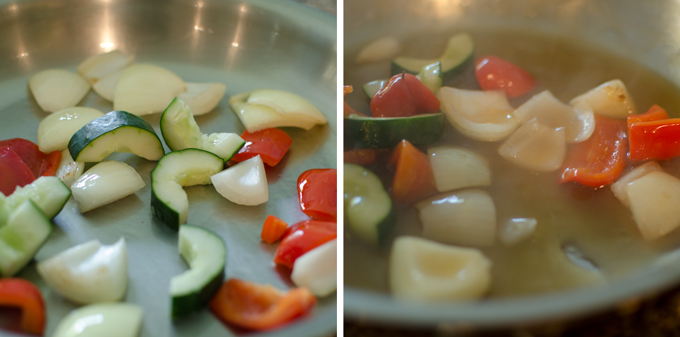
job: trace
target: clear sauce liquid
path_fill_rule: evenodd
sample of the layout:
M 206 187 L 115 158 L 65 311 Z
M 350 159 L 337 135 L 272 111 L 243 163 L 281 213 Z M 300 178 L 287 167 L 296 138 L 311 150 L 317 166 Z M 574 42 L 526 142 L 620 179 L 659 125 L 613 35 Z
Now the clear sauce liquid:
M 641 237 L 629 210 L 616 199 L 608 186 L 595 190 L 571 183 L 557 184 L 559 172 L 537 173 L 515 166 L 499 156 L 497 150 L 502 142 L 481 142 L 466 138 L 450 126 L 443 140 L 431 146 L 447 144 L 466 147 L 488 158 L 492 169 L 492 186 L 482 188 L 491 194 L 496 206 L 498 228 L 510 218 L 537 218 L 537 229 L 531 237 L 513 246 L 507 246 L 498 240 L 494 247 L 482 249 L 483 253 L 493 261 L 490 297 L 504 297 L 548 292 L 597 285 L 629 275 L 680 244 L 680 229 L 655 242 L 645 242 Z M 515 63 L 537 78 L 537 87 L 532 93 L 509 101 L 516 108 L 531 96 L 547 89 L 566 104 L 574 97 L 612 79 L 622 79 L 636 104 L 637 113 L 643 113 L 653 104 L 661 105 L 672 117 L 680 117 L 680 90 L 670 81 L 640 65 L 589 45 L 572 40 L 523 31 L 470 31 L 476 43 L 475 57 L 494 55 Z M 391 243 L 379 248 L 370 247 L 352 238 L 350 232 L 345 230 L 344 272 L 346 286 L 388 293 L 387 264 Z M 357 66 L 353 61 L 359 49 L 346 46 L 344 83 L 354 85 L 355 92 L 346 97 L 349 104 L 360 112 L 370 112 L 369 101 L 361 91 L 362 83 L 389 77 L 389 62 Z M 402 56 L 436 58 L 443 49 L 447 39 L 456 32 L 441 34 L 414 35 L 403 40 Z M 421 236 L 422 230 L 414 207 L 398 207 L 398 219 L 393 236 L 410 235 Z M 465 74 L 443 85 L 479 91 L 471 66 Z M 377 165 L 369 168 L 381 176 L 386 187 L 391 186 L 391 175 L 383 167 L 384 159 Z M 680 158 L 660 164 L 669 173 L 680 178 Z M 564 252 L 564 246 L 577 251 L 587 259 L 586 264 L 572 262 Z M 598 269 L 593 271 L 587 263 L 595 265 Z

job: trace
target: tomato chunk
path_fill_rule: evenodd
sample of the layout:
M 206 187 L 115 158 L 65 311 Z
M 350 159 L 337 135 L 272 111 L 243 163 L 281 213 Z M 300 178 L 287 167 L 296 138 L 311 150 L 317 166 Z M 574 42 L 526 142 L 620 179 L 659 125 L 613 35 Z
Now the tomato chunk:
M 313 169 L 303 172 L 298 178 L 297 185 L 300 207 L 303 213 L 315 220 L 330 221 L 335 221 L 337 217 L 337 169 Z
M 573 145 L 566 160 L 560 179 L 561 183 L 573 181 L 589 187 L 600 187 L 609 184 L 618 178 L 626 167 L 626 155 L 628 148 L 628 143 L 626 139 L 626 122 L 595 115 L 595 129 L 591 137 L 585 141 Z
M 293 140 L 282 130 L 275 128 L 270 128 L 251 133 L 246 130 L 240 137 L 247 142 L 231 160 L 241 162 L 256 156 L 260 155 L 264 163 L 270 166 L 276 166 L 287 152 Z
M 330 222 L 314 220 L 307 220 L 295 224 L 288 228 L 284 234 L 274 257 L 274 262 L 288 267 L 292 269 L 296 259 L 309 251 L 327 242 L 337 238 L 337 224 L 334 222 Z
M 243 328 L 258 330 L 265 330 L 278 327 L 296 318 L 307 314 L 316 303 L 316 299 L 310 291 L 305 288 L 296 288 L 284 293 L 270 285 L 261 285 L 236 279 L 228 279 L 221 287 L 210 303 L 211 311 L 219 318 L 227 322 Z
M 536 84 L 536 80 L 527 72 L 523 69 L 507 61 L 495 56 L 486 56 L 476 60 L 475 67 L 475 74 L 480 87 L 484 90 L 504 90 L 508 97 L 516 97 L 521 96 L 533 90 Z
M 370 105 L 373 117 L 406 117 L 422 113 L 430 113 L 439 111 L 440 106 L 440 102 L 432 92 L 414 75 L 406 73 L 402 73 L 393 76 L 390 80 L 372 99 Z
M 343 162 L 357 165 L 364 166 L 370 165 L 375 163 L 377 159 L 377 151 L 374 149 L 352 149 L 350 150 L 345 150 L 343 154 Z
M 27 165 L 23 161 L 20 156 L 8 147 L 0 148 L 0 192 L 7 196 L 13 193 L 18 185 L 22 187 L 34 181 L 35 177 Z
M 20 309 L 22 313 L 20 325 L 22 331 L 29 334 L 38 335 L 43 335 L 46 323 L 45 306 L 41 293 L 38 288 L 31 283 L 25 280 L 17 278 L 9 278 L 7 279 L 0 279 L 0 306 L 13 307 Z
M 286 222 L 273 215 L 270 215 L 265 219 L 261 233 L 261 239 L 266 242 L 271 244 L 277 241 L 282 237 L 288 226 Z
M 402 140 L 396 147 L 391 160 L 391 164 L 396 166 L 395 174 L 392 185 L 392 196 L 395 202 L 406 204 L 416 201 L 436 192 L 436 187 L 431 166 L 427 155 L 415 148 L 411 143 L 406 140 Z

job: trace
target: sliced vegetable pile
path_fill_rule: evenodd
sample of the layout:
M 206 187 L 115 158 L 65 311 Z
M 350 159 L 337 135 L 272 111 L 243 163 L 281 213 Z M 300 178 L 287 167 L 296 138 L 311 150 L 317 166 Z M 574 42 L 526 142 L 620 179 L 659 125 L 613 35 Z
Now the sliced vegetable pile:
M 318 296 L 326 296 L 335 291 L 336 246 L 327 243 L 335 240 L 336 190 L 334 169 L 311 170 L 301 179 L 304 189 L 299 192 L 301 210 L 316 219 L 329 221 L 317 226 L 315 220 L 288 227 L 282 220 L 271 217 L 263 227 L 262 239 L 272 244 L 282 239 L 275 257 L 291 268 L 293 282 L 299 287 L 284 294 L 270 286 L 261 286 L 231 278 L 225 284 L 226 244 L 219 234 L 202 226 L 187 225 L 189 201 L 183 186 L 214 185 L 217 192 L 232 202 L 241 205 L 261 205 L 269 200 L 266 167 L 278 166 L 294 140 L 278 126 L 300 127 L 308 130 L 327 121 L 318 109 L 299 95 L 277 90 L 256 90 L 232 97 L 231 104 L 246 128 L 241 136 L 231 132 L 203 134 L 193 116 L 210 112 L 218 105 L 227 89 L 222 83 L 187 83 L 169 70 L 150 64 L 133 64 L 132 56 L 117 50 L 88 58 L 78 68 L 78 74 L 62 69 L 48 69 L 35 74 L 29 81 L 29 89 L 40 107 L 49 114 L 38 126 L 38 144 L 19 138 L 0 141 L 0 275 L 0 306 L 18 307 L 22 312 L 22 323 L 8 328 L 42 336 L 45 328 L 45 305 L 40 291 L 28 281 L 12 277 L 20 272 L 49 238 L 53 227 L 51 222 L 72 195 L 82 215 L 138 192 L 146 185 L 134 166 L 109 158 L 113 152 L 134 154 L 141 161 L 158 161 L 151 173 L 151 216 L 156 222 L 177 232 L 179 253 L 188 265 L 188 270 L 170 279 L 169 294 L 172 319 L 180 319 L 211 307 L 216 316 L 235 326 L 259 330 L 276 328 L 311 311 Z M 78 244 L 36 264 L 38 274 L 53 291 L 68 300 L 85 306 L 74 311 L 59 324 L 54 336 L 88 335 L 97 336 L 116 330 L 116 336 L 137 336 L 141 327 L 143 310 L 139 305 L 112 302 L 124 301 L 131 278 L 128 274 L 128 254 L 125 237 L 109 244 L 94 240 Z M 114 111 L 103 113 L 95 109 L 76 106 L 91 88 L 103 98 L 113 103 Z M 141 115 L 162 112 L 159 135 Z M 249 304 L 250 295 L 265 296 Z M 300 268 L 293 268 L 297 260 L 303 261 Z M 171 150 L 166 153 L 163 143 Z
M 504 160 L 539 175 L 554 174 L 556 184 L 577 184 L 590 189 L 599 189 L 610 185 L 614 194 L 631 212 L 642 238 L 655 241 L 680 227 L 680 179 L 664 171 L 658 162 L 680 156 L 680 119 L 670 117 L 662 107 L 654 105 L 645 114 L 636 114 L 635 105 L 622 80 L 613 80 L 602 84 L 564 104 L 548 90 L 538 92 L 539 81 L 521 67 L 494 55 L 474 58 L 474 43 L 467 33 L 452 36 L 439 59 L 394 58 L 400 49 L 397 39 L 380 40 L 362 50 L 356 62 L 374 62 L 392 58 L 392 79 L 368 82 L 362 88 L 370 100 L 370 111 L 357 111 L 345 102 L 344 135 L 344 218 L 348 234 L 377 247 L 392 244 L 389 265 L 389 284 L 394 297 L 431 301 L 479 299 L 488 292 L 491 284 L 491 262 L 479 248 L 494 246 L 498 240 L 509 246 L 531 238 L 541 225 L 530 213 L 499 221 L 493 197 L 487 190 L 494 184 L 490 161 Z M 416 208 L 421 226 L 420 237 L 400 236 L 392 240 L 396 208 Z M 464 145 L 476 142 L 497 142 L 497 154 L 472 152 Z M 467 73 L 475 74 L 475 90 L 445 86 Z M 462 144 L 437 144 L 450 127 L 464 139 Z M 389 42 L 391 52 L 380 53 L 376 48 Z M 346 85 L 345 96 L 354 88 Z

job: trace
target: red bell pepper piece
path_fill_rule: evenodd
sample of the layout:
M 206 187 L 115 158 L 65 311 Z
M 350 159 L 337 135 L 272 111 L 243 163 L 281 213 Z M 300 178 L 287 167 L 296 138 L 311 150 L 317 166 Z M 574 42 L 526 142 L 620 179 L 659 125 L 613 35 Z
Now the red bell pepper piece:
M 22 161 L 28 166 L 35 178 L 42 176 L 51 176 L 55 175 L 57 169 L 61 159 L 61 152 L 57 151 L 47 154 L 40 152 L 38 145 L 25 139 L 17 138 L 0 141 L 0 148 L 8 147 L 21 157 Z
M 372 99 L 370 105 L 373 117 L 406 117 L 422 113 L 431 113 L 439 111 L 440 107 L 440 102 L 432 92 L 414 75 L 406 73 L 402 73 L 393 76 L 390 80 Z
M 36 179 L 27 165 L 22 161 L 21 157 L 8 147 L 0 148 L 0 192 L 7 196 L 13 193 L 18 185 L 22 187 L 32 182 Z
M 270 285 L 261 285 L 236 279 L 229 279 L 220 288 L 209 304 L 212 312 L 219 318 L 227 322 L 243 328 L 258 330 L 266 330 L 278 327 L 298 317 L 303 316 L 309 312 L 316 303 L 316 299 L 310 291 L 305 288 L 296 288 L 284 293 Z
M 655 121 L 659 120 L 668 119 L 669 117 L 666 111 L 661 107 L 657 105 L 652 105 L 647 112 L 641 114 L 627 115 L 627 128 L 630 133 L 630 128 L 633 123 L 647 121 Z
M 288 267 L 292 269 L 296 259 L 309 251 L 327 242 L 337 238 L 337 224 L 334 222 L 330 222 L 314 220 L 306 220 L 293 225 L 286 230 L 274 256 L 274 262 Z
M 293 140 L 282 130 L 275 128 L 270 128 L 251 133 L 246 130 L 240 137 L 247 142 L 231 160 L 241 162 L 256 156 L 260 155 L 264 163 L 270 166 L 276 166 L 287 152 Z
M 560 183 L 575 181 L 585 186 L 592 187 L 600 187 L 611 183 L 621 175 L 626 166 L 626 156 L 628 145 L 626 138 L 626 123 L 622 120 L 617 120 L 595 115 L 595 129 L 591 137 L 585 141 L 573 145 L 569 153 L 560 178 Z
M 42 295 L 39 289 L 31 283 L 25 280 L 16 278 L 9 278 L 7 279 L 0 279 L 0 307 L 4 306 L 9 307 L 16 307 L 22 311 L 22 315 L 20 325 L 22 332 L 37 335 L 43 335 L 46 323 L 45 306 Z
M 536 80 L 527 72 L 523 69 L 509 62 L 495 56 L 487 56 L 476 60 L 475 67 L 475 74 L 480 87 L 484 90 L 504 90 L 508 98 L 521 96 L 533 90 L 536 84 Z
M 300 207 L 303 213 L 315 220 L 330 221 L 335 221 L 337 217 L 337 169 L 312 169 L 302 173 L 298 178 L 297 185 Z
M 411 143 L 406 140 L 402 140 L 396 147 L 391 159 L 391 164 L 396 166 L 395 174 L 392 185 L 392 196 L 395 202 L 406 204 L 411 203 L 436 192 L 436 189 L 433 172 L 427 155 L 415 148 Z
M 279 240 L 283 235 L 287 229 L 288 226 L 286 222 L 273 215 L 270 215 L 265 219 L 261 233 L 261 239 L 266 242 L 271 244 Z
M 652 159 L 655 160 L 667 160 L 675 157 L 680 156 L 680 118 L 673 118 L 661 120 L 644 122 L 636 122 L 631 124 L 629 132 L 630 150 L 630 159 L 634 161 L 640 161 Z
M 367 117 L 366 115 L 359 112 L 354 109 L 345 102 L 342 103 L 344 103 L 343 112 L 343 116 L 346 117 L 353 114 L 361 116 Z M 347 95 L 349 93 L 353 92 L 353 87 L 350 85 L 347 85 L 343 86 L 343 96 Z
M 353 149 L 349 150 L 345 150 L 343 154 L 344 159 L 343 160 L 344 163 L 357 164 L 355 165 L 365 166 L 370 165 L 375 163 L 377 159 L 377 153 L 375 149 Z

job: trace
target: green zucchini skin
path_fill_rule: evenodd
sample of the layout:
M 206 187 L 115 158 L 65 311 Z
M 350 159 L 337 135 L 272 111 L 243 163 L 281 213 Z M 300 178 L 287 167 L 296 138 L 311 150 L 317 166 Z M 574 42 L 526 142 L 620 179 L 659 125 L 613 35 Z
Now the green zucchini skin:
M 344 118 L 344 148 L 391 148 L 397 145 L 401 140 L 405 139 L 414 145 L 427 145 L 432 144 L 440 140 L 446 132 L 446 119 L 443 113 L 438 113 L 434 114 L 425 114 L 408 117 L 377 118 L 356 116 L 352 118 Z
M 151 125 L 142 118 L 133 114 L 123 111 L 113 111 L 91 121 L 75 133 L 70 140 L 68 145 L 68 149 L 75 161 L 101 161 L 112 152 L 106 151 L 95 153 L 89 153 L 86 159 L 83 155 L 89 148 L 99 141 L 102 136 L 111 135 L 117 131 L 127 128 L 133 128 L 137 130 L 139 134 L 146 133 L 153 136 L 151 142 L 144 144 L 137 144 L 125 149 L 120 149 L 124 152 L 129 152 L 149 160 L 157 160 L 163 156 L 164 152 L 162 144 L 158 136 Z M 98 158 L 92 159 L 93 156 Z
M 197 292 L 179 296 L 172 297 L 172 318 L 176 319 L 184 317 L 200 310 L 205 307 L 206 303 L 208 303 L 217 292 L 223 283 L 226 275 L 223 269 L 219 274 L 214 277 L 209 283 L 204 286 Z
M 441 61 L 441 73 L 443 81 L 445 82 L 458 76 L 466 70 L 474 67 L 474 59 L 475 45 L 471 36 L 466 33 L 460 33 L 453 36 L 449 39 L 445 50 L 439 59 L 434 60 L 420 59 L 416 59 L 404 57 L 399 57 L 394 59 L 391 64 L 391 76 L 400 73 L 405 72 L 417 75 L 426 65 Z
M 151 210 L 152 218 L 166 226 L 174 231 L 178 231 L 180 224 L 180 217 L 179 212 L 170 207 L 166 206 L 164 202 L 157 197 L 153 187 L 154 185 L 154 181 L 155 180 L 151 179 L 151 186 L 152 190 L 151 197 Z

